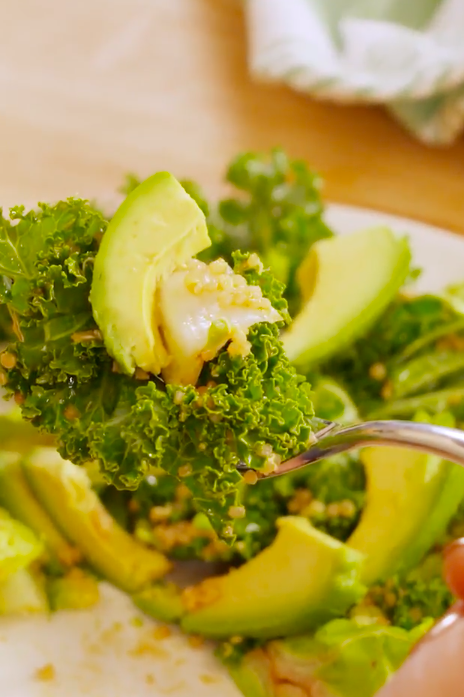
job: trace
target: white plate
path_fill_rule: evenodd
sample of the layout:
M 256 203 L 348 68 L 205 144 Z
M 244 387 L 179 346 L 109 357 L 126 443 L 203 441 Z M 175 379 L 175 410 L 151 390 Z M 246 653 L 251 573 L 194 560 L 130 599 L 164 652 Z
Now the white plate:
M 125 596 L 111 587 L 102 585 L 102 601 L 93 611 L 60 613 L 50 618 L 0 619 L 0 697 L 165 697 L 241 697 L 239 692 L 213 657 L 211 647 L 191 648 L 186 638 L 174 631 L 171 637 L 161 640 L 154 637 L 156 623 L 145 618 L 142 626 L 134 626 L 134 617 L 142 618 Z M 328 212 L 328 221 L 339 234 L 370 226 L 387 225 L 410 236 L 416 264 L 425 268 L 419 284 L 421 290 L 437 290 L 447 284 L 464 279 L 464 239 L 456 235 L 419 223 L 375 212 L 340 206 L 331 206 Z M 49 681 L 37 680 L 36 671 L 47 664 L 53 664 L 56 678 Z

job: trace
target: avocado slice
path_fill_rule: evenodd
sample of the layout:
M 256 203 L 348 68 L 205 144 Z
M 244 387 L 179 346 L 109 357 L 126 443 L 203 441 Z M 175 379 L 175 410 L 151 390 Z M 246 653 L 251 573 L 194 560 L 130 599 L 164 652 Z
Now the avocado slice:
M 71 567 L 80 560 L 81 556 L 80 552 L 70 544 L 57 528 L 48 514 L 38 502 L 32 491 L 26 478 L 20 461 L 21 457 L 18 453 L 0 452 L 0 502 L 10 513 L 15 518 L 30 528 L 43 542 L 47 551 L 47 562 L 52 565 L 54 569 L 62 570 Z
M 124 373 L 133 374 L 137 367 L 148 373 L 161 374 L 166 382 L 185 385 L 196 384 L 205 361 L 212 360 L 220 349 L 230 342 L 229 352 L 244 356 L 251 350 L 246 335 L 251 326 L 259 322 L 278 322 L 283 319 L 257 285 L 248 285 L 243 275 L 234 273 L 225 260 L 219 259 L 207 264 L 193 257 L 211 244 L 203 212 L 172 175 L 162 172 L 152 176 L 132 191 L 120 207 L 109 224 L 96 257 L 90 298 L 95 319 L 103 335 L 107 351 L 118 361 Z M 257 255 L 251 255 L 243 268 L 262 267 Z
M 0 509 L 0 582 L 5 580 L 7 577 L 21 569 L 26 568 L 43 554 L 44 548 L 42 543 L 31 530 L 22 523 L 11 518 L 9 514 L 3 509 Z
M 173 583 L 158 584 L 149 586 L 132 596 L 133 603 L 143 612 L 147 615 L 154 618 L 159 621 L 172 623 L 179 621 L 185 612 L 182 600 L 180 589 Z
M 17 615 L 39 613 L 48 613 L 49 609 L 47 598 L 44 589 L 42 579 L 36 574 L 29 569 L 20 569 L 6 579 L 0 582 L 0 615 Z
M 146 180 L 134 189 L 119 207 L 108 226 L 95 259 L 93 280 L 90 297 L 95 320 L 103 334 L 107 350 L 118 362 L 124 372 L 131 375 L 137 367 L 157 375 L 169 362 L 169 356 L 158 328 L 156 296 L 160 280 L 211 244 L 203 212 L 173 176 L 166 172 L 159 172 Z
M 304 367 L 321 362 L 350 345 L 363 334 L 393 299 L 407 278 L 410 266 L 411 255 L 407 239 L 396 237 L 388 228 L 380 227 L 360 231 L 354 234 L 339 236 L 318 241 L 312 246 L 308 255 L 299 267 L 298 278 L 304 302 L 303 308 L 283 336 L 284 347 L 289 358 L 294 364 Z
M 407 449 L 380 447 L 364 449 L 361 453 L 367 476 L 367 502 L 358 525 L 348 541 L 349 545 L 367 556 L 361 580 L 368 585 L 415 566 L 445 530 L 464 496 L 464 470 L 456 464 L 442 460 L 438 457 Z M 454 425 L 454 418 L 446 413 L 432 419 L 423 414 L 418 414 L 415 420 L 446 426 Z
M 95 578 L 81 569 L 75 568 L 70 571 L 66 576 L 59 578 L 51 578 L 47 580 L 46 589 L 51 611 L 87 609 L 97 604 L 100 598 L 98 581 Z
M 49 434 L 42 433 L 30 423 L 24 420 L 21 413 L 20 407 L 16 406 L 5 414 L 0 415 L 0 442 L 3 450 L 7 450 L 13 452 L 24 453 L 34 447 L 45 446 L 53 446 L 55 441 L 54 437 Z
M 300 633 L 324 622 L 333 617 L 340 616 L 366 592 L 359 580 L 364 556 L 331 537 L 314 529 L 306 518 L 288 516 L 278 520 L 278 535 L 272 544 L 247 563 L 223 576 L 208 578 L 197 586 L 184 590 L 183 599 L 187 611 L 180 624 L 184 630 L 214 638 L 222 638 L 234 635 L 262 638 L 267 638 Z
M 46 448 L 40 448 L 30 453 L 23 461 L 24 472 L 34 494 L 66 537 L 77 546 L 88 563 L 100 574 L 115 585 L 128 592 L 134 592 L 164 575 L 170 568 L 170 563 L 162 554 L 144 547 L 119 526 L 108 513 L 91 487 L 90 481 L 85 471 L 69 462 L 62 459 L 56 451 Z

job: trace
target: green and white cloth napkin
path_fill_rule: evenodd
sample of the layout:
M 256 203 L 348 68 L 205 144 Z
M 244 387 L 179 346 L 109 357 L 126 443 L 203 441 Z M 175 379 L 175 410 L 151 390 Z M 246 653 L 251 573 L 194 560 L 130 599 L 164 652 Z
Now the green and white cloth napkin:
M 285 82 L 293 88 L 318 98 L 336 102 L 385 104 L 390 112 L 419 139 L 430 144 L 443 145 L 454 141 L 464 128 L 464 0 L 247 0 L 246 7 L 249 30 L 249 64 L 252 75 L 259 80 Z

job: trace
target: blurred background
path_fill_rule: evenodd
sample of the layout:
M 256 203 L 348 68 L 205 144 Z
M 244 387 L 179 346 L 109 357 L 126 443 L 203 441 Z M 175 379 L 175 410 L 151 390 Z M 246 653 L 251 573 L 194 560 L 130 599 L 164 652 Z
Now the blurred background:
M 239 0 L 80 0 L 79 4 L 65 0 L 1 0 L 3 33 L 0 45 L 0 200 L 3 206 L 77 195 L 106 200 L 121 184 L 127 171 L 145 176 L 159 169 L 170 169 L 176 176 L 196 178 L 212 196 L 220 192 L 223 173 L 229 160 L 242 150 L 266 150 L 280 144 L 294 157 L 306 158 L 325 178 L 327 199 L 406 215 L 464 233 L 464 139 L 461 135 L 451 146 L 431 147 L 412 137 L 379 106 L 342 106 L 318 101 L 280 85 L 266 85 L 254 81 L 247 66 L 247 31 L 244 4 Z

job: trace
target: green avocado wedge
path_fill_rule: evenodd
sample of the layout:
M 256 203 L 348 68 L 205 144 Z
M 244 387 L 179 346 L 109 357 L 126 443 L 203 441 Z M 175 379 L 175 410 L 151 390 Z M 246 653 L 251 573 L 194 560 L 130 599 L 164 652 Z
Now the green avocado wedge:
M 32 530 L 22 523 L 11 518 L 7 511 L 0 509 L 0 583 L 11 575 L 22 569 L 26 569 L 33 562 L 43 556 L 44 548 L 40 539 L 36 536 Z
M 226 575 L 207 579 L 197 586 L 184 590 L 183 598 L 187 611 L 180 624 L 185 631 L 215 638 L 223 638 L 234 635 L 258 638 L 270 638 L 301 633 L 334 617 L 340 616 L 366 592 L 359 580 L 364 556 L 344 544 L 312 527 L 306 518 L 289 516 L 278 520 L 278 534 L 273 543 L 254 558 Z
M 368 585 L 385 579 L 397 572 L 414 567 L 445 531 L 464 496 L 464 470 L 459 466 L 435 456 L 404 449 L 378 447 L 365 449 L 360 454 L 366 469 L 367 483 L 367 502 L 359 523 L 348 541 L 349 545 L 367 556 L 361 580 Z M 454 426 L 454 418 L 449 414 L 444 413 L 431 420 L 426 414 L 418 414 L 415 420 L 446 426 Z
M 50 605 L 51 611 L 68 610 L 80 610 L 95 606 L 98 602 L 100 598 L 98 582 L 95 577 L 85 572 L 81 569 L 73 569 L 67 576 L 47 579 L 46 588 L 48 598 Z
M 71 545 L 58 529 L 48 514 L 37 500 L 25 476 L 21 463 L 21 457 L 18 453 L 0 452 L 0 504 L 16 519 L 31 529 L 44 544 L 46 549 L 46 557 L 45 561 L 55 569 L 65 570 L 79 561 L 80 555 L 77 549 Z
M 64 535 L 78 548 L 87 562 L 104 578 L 127 592 L 135 592 L 164 575 L 170 568 L 170 564 L 164 556 L 156 551 L 145 548 L 119 526 L 106 510 L 91 487 L 90 481 L 84 470 L 68 461 L 63 460 L 57 452 L 51 449 L 42 448 L 34 451 L 23 461 L 24 472 L 34 494 Z
M 173 583 L 159 583 L 147 587 L 132 596 L 133 603 L 143 612 L 147 615 L 161 622 L 178 622 L 183 615 L 185 611 L 182 601 L 181 592 L 179 588 Z
M 0 616 L 42 614 L 49 612 L 49 607 L 44 587 L 43 579 L 35 572 L 29 569 L 24 568 L 17 571 L 6 579 L 0 582 Z
M 389 228 L 380 227 L 322 240 L 314 244 L 297 272 L 303 299 L 303 307 L 283 336 L 283 344 L 289 358 L 295 365 L 305 368 L 322 362 L 351 344 L 363 334 L 391 302 L 407 278 L 410 270 L 411 253 L 406 239 L 397 237 Z
M 211 245 L 203 212 L 173 176 L 166 172 L 160 172 L 145 180 L 129 194 L 110 221 L 95 259 L 94 272 L 90 296 L 95 321 L 102 332 L 106 348 L 125 373 L 132 375 L 137 367 L 157 375 L 170 361 L 158 328 L 156 306 L 157 281 Z
M 6 450 L 19 453 L 25 453 L 35 447 L 46 446 L 53 446 L 55 439 L 50 434 L 42 433 L 23 418 L 19 407 L 16 405 L 6 413 L 0 415 L 0 441 L 2 450 Z

